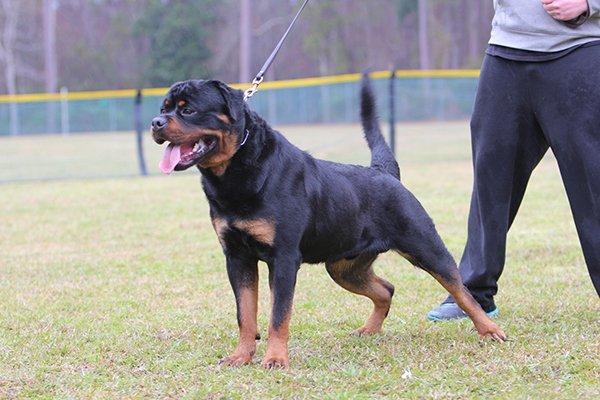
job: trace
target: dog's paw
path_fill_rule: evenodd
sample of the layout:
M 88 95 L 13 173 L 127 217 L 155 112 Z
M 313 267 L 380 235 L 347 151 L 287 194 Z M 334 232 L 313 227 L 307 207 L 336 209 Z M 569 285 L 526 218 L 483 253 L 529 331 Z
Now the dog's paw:
M 490 320 L 485 326 L 481 326 L 477 328 L 478 333 L 480 337 L 485 338 L 490 338 L 495 341 L 502 343 L 507 340 L 507 336 L 499 326 Z
M 262 367 L 268 370 L 279 369 L 289 369 L 289 359 L 287 355 L 283 356 L 269 356 L 267 355 L 261 363 Z
M 218 364 L 222 366 L 226 366 L 237 367 L 250 364 L 252 363 L 253 353 L 235 353 L 230 356 L 224 358 L 220 360 Z
M 357 337 L 373 335 L 377 334 L 381 332 L 381 328 L 370 327 L 368 326 L 364 326 L 352 332 L 353 337 L 354 336 L 359 336 Z

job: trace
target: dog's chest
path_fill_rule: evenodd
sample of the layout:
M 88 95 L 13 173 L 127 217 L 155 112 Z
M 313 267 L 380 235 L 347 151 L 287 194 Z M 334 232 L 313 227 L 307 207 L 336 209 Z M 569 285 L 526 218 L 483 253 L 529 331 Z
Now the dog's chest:
M 274 245 L 276 236 L 275 221 L 269 218 L 236 218 L 214 217 L 212 223 L 220 243 L 224 250 L 232 252 L 253 250 L 259 258 L 267 257 L 271 249 Z

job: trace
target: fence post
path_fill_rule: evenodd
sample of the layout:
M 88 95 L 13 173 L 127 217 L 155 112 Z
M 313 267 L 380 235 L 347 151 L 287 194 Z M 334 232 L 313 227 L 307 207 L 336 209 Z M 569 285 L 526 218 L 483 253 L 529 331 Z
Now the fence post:
M 143 147 L 143 128 L 141 107 L 142 101 L 142 91 L 138 89 L 136 95 L 134 105 L 134 121 L 136 133 L 138 158 L 140 173 L 143 177 L 148 175 L 144 156 Z
M 69 117 L 68 91 L 67 87 L 62 86 L 60 90 L 60 98 L 61 120 L 61 132 L 64 136 L 70 133 Z
M 395 67 L 390 74 L 389 85 L 389 106 L 390 108 L 389 113 L 390 135 L 390 147 L 394 156 L 396 155 L 396 132 L 395 125 L 396 121 L 395 114 L 395 90 L 396 76 L 396 72 Z

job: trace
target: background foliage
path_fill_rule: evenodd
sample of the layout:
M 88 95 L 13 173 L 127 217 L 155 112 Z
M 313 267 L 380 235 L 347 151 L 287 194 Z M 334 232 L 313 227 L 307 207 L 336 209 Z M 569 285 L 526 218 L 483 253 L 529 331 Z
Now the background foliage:
M 54 91 L 63 86 L 73 90 L 162 86 L 179 79 L 209 76 L 231 82 L 251 78 L 240 73 L 241 18 L 248 18 L 250 22 L 250 72 L 256 70 L 274 45 L 299 4 L 297 0 L 0 0 L 0 91 L 19 93 L 38 91 Z M 457 68 L 478 67 L 489 35 L 492 1 L 454 0 L 320 0 L 311 2 L 305 15 L 286 44 L 269 77 L 280 79 L 359 71 L 366 68 L 385 69 L 395 66 L 399 68 Z M 250 3 L 250 15 L 240 15 L 241 4 L 245 1 Z M 53 61 L 57 64 L 55 77 L 48 63 Z M 48 25 L 46 16 L 55 17 L 55 25 Z M 49 35 L 55 35 L 54 42 L 45 41 Z M 14 27 L 15 37 L 6 35 Z M 420 30 L 419 25 L 426 24 L 426 29 Z

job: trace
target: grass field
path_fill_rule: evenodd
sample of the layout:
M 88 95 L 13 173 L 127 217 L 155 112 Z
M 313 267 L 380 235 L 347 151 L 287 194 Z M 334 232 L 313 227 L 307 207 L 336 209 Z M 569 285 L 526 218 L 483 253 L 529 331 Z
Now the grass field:
M 370 302 L 345 291 L 330 280 L 322 266 L 302 266 L 291 329 L 290 353 L 292 366 L 289 371 L 263 371 L 258 364 L 265 350 L 265 340 L 260 340 L 254 365 L 236 369 L 220 368 L 215 363 L 234 348 L 237 337 L 234 300 L 227 281 L 223 256 L 209 221 L 207 207 L 196 173 L 161 177 L 0 184 L 0 398 L 223 398 L 246 399 L 283 398 L 598 398 L 600 394 L 600 303 L 587 274 L 555 161 L 550 156 L 538 167 L 509 239 L 506 268 L 497 300 L 501 313 L 498 321 L 511 338 L 505 345 L 479 341 L 469 322 L 433 324 L 425 320 L 425 313 L 445 297 L 443 289 L 426 274 L 395 255 L 385 255 L 375 264 L 379 274 L 396 285 L 394 303 L 381 335 L 363 338 L 348 336 L 370 314 Z M 466 238 L 466 221 L 472 177 L 467 123 L 400 125 L 398 149 L 404 182 L 425 205 L 454 256 L 459 257 Z M 42 137 L 0 140 L 4 152 L 0 164 L 2 177 L 21 173 L 21 177 L 48 177 L 61 169 L 77 177 L 86 167 L 93 176 L 124 172 L 118 168 L 136 169 L 131 135 L 79 135 L 67 139 Z M 365 163 L 369 157 L 357 126 L 284 128 L 291 140 L 321 158 Z M 265 265 L 261 265 L 260 330 L 265 335 L 269 303 Z M 148 143 L 149 165 L 154 169 L 160 150 Z

